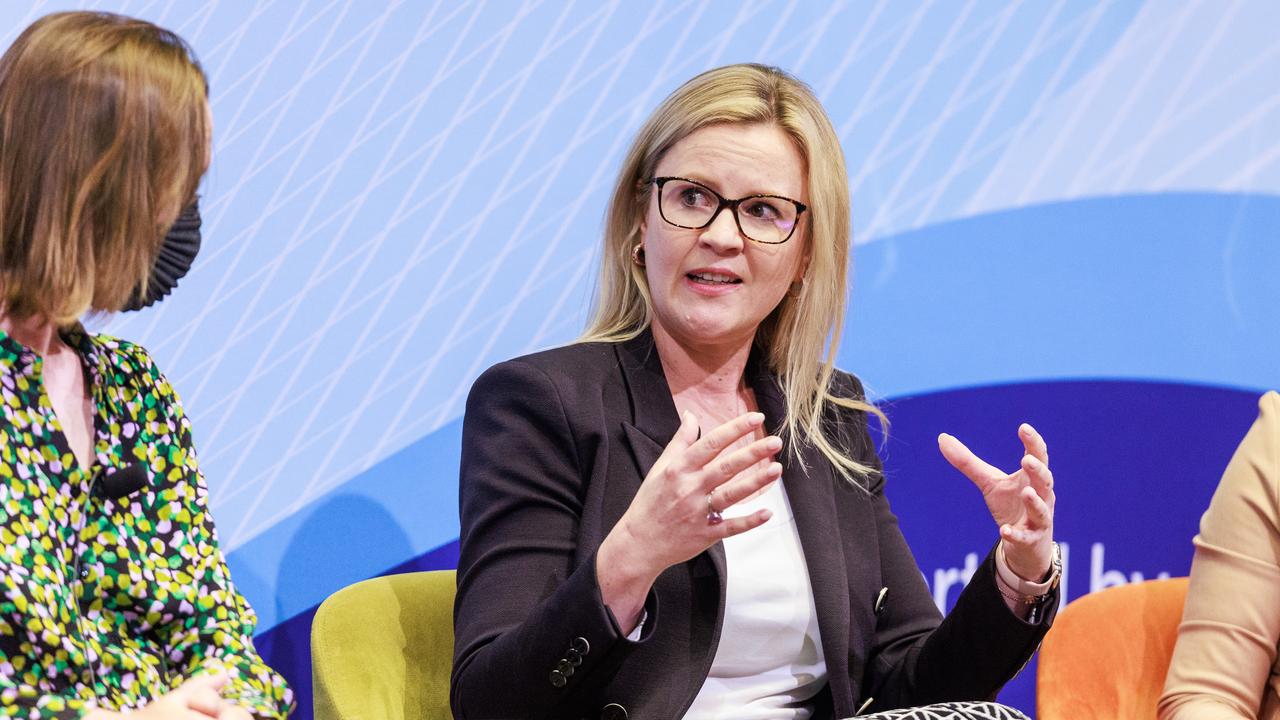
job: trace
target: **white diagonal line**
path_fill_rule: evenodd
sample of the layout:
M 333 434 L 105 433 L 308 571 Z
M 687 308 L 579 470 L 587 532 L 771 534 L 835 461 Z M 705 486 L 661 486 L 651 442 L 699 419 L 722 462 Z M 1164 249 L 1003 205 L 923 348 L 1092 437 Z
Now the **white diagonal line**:
M 1223 182 L 1221 186 L 1227 189 L 1247 189 L 1249 184 L 1270 164 L 1280 158 L 1280 143 L 1274 143 L 1274 135 L 1267 133 L 1268 142 L 1273 142 L 1265 153 L 1255 153 L 1253 159 L 1237 173 Z M 1254 145 L 1261 146 L 1258 137 L 1262 135 L 1265 128 L 1274 128 L 1276 123 L 1263 123 L 1256 124 L 1254 128 L 1255 138 Z
M 931 215 L 947 188 L 951 186 L 952 181 L 966 165 L 971 151 L 983 135 L 998 109 L 1002 107 L 1008 94 L 1034 59 L 1042 53 L 1041 48 L 1049 45 L 1044 41 L 1061 13 L 1066 0 L 1059 0 L 1045 18 L 1017 61 L 1013 65 L 1018 71 L 1007 76 L 993 100 L 989 103 L 974 129 L 968 136 L 944 175 L 934 185 L 934 192 L 916 218 L 916 226 L 925 222 Z M 1050 92 L 1051 84 L 1045 84 L 1035 105 Z
M 788 23 L 798 3 L 796 0 L 785 3 L 785 8 L 774 25 L 769 34 L 761 45 L 757 52 L 757 56 L 763 61 L 769 57 L 774 44 L 781 33 Z
M 341 0 L 331 0 L 323 7 L 314 9 L 315 0 L 310 0 L 311 10 L 307 19 L 300 25 L 289 24 L 277 44 L 281 46 L 288 46 L 308 32 L 312 26 L 318 24 Z M 233 97 L 245 97 L 246 93 L 240 91 L 240 86 L 253 78 L 268 65 L 271 60 L 269 57 L 264 57 L 253 64 L 245 68 L 225 86 L 215 87 L 213 99 L 218 100 Z M 343 47 L 344 49 L 359 41 L 363 34 L 363 30 L 352 34 Z M 285 98 L 275 100 L 271 107 L 277 107 Z
M 349 475 L 350 470 L 344 470 L 342 474 L 329 473 L 310 491 L 294 502 L 277 508 L 275 512 L 269 515 L 259 523 L 259 527 L 269 527 L 282 517 L 288 516 L 312 499 L 321 495 L 344 481 Z M 335 423 L 316 431 L 310 433 L 305 442 L 295 450 L 295 455 L 307 451 L 318 444 L 325 448 L 342 444 L 331 436 L 336 432 L 339 432 L 346 427 L 346 423 Z M 400 374 L 399 378 L 376 391 L 379 397 L 402 392 L 400 388 L 419 373 Z M 474 325 L 462 335 L 462 339 L 482 331 L 499 310 Z M 356 468 L 357 472 L 367 468 L 367 463 L 353 462 L 348 468 Z M 541 282 L 545 284 L 555 280 L 557 276 L 551 275 L 544 278 Z M 425 422 L 425 418 L 414 425 L 414 433 Z M 402 437 L 407 433 L 398 433 Z
M 844 0 L 840 0 L 837 2 L 833 2 L 828 6 L 827 11 L 818 23 L 818 30 L 810 34 L 809 43 L 793 66 L 794 71 L 798 74 L 808 61 L 821 38 L 829 31 L 834 24 L 831 20 L 848 5 Z
M 311 131 L 319 128 L 320 123 L 316 122 L 298 131 L 298 137 L 278 146 L 273 154 L 265 158 L 255 158 L 248 169 L 240 175 L 240 181 L 230 192 L 252 180 L 280 157 L 292 151 L 294 145 L 300 143 Z M 351 144 L 358 147 L 380 133 L 386 126 L 398 121 L 407 108 L 419 103 L 424 95 L 420 93 L 407 101 L 399 110 L 388 114 L 383 122 L 371 128 L 365 136 L 356 138 Z M 508 79 L 479 103 L 474 103 L 468 116 L 478 111 L 490 99 L 506 95 L 509 86 L 527 75 L 530 69 L 526 68 Z M 212 261 L 227 253 L 233 251 L 238 244 L 249 237 L 248 231 L 242 231 L 213 250 L 208 257 Z M 268 206 L 263 214 L 270 214 L 299 195 L 308 191 L 311 180 L 300 183 L 277 201 L 277 205 Z M 497 36 L 493 36 L 473 49 L 469 54 L 453 64 L 445 77 L 449 77 L 463 67 L 484 48 L 496 41 Z M 375 78 L 380 77 L 384 71 L 378 71 L 363 85 L 356 88 L 344 98 L 340 99 L 335 109 L 344 105 L 359 94 Z M 416 153 L 407 157 L 388 171 L 387 176 L 395 175 L 400 169 L 416 161 Z M 225 195 L 209 199 L 209 208 L 220 208 L 228 202 Z M 438 134 L 428 139 L 421 149 L 425 150 L 441 140 L 443 135 Z M 316 172 L 315 177 L 320 177 L 333 166 L 331 162 Z M 557 38 L 555 48 L 568 42 L 568 38 Z M 513 132 L 513 137 L 521 136 L 522 127 Z
M 1127 91 L 1120 107 L 1109 113 L 1111 120 L 1100 137 L 1092 139 L 1091 147 L 1083 162 L 1076 166 L 1076 171 L 1073 177 L 1066 182 L 1068 196 L 1077 196 L 1096 174 L 1091 172 L 1095 163 L 1107 152 L 1114 152 L 1110 145 L 1117 132 L 1131 116 L 1131 111 L 1135 104 L 1144 94 L 1157 70 L 1163 63 L 1184 28 L 1192 17 L 1193 4 L 1188 3 L 1184 6 L 1173 31 L 1162 34 L 1158 47 L 1155 52 L 1149 54 L 1144 69 L 1136 81 Z
M 295 85 L 303 86 L 340 59 L 347 50 L 357 45 L 369 33 L 380 29 L 379 25 L 370 24 L 358 31 L 352 33 L 321 62 L 311 66 L 295 81 Z M 254 116 L 243 123 L 243 127 L 234 127 L 228 133 L 226 142 L 233 145 L 242 135 L 246 135 L 263 119 L 275 117 L 280 112 L 279 108 L 290 101 L 289 96 L 284 95 L 260 108 Z M 366 76 L 360 84 L 356 85 L 343 97 L 334 101 L 335 108 L 340 108 L 362 94 L 364 90 L 380 82 L 388 70 L 384 67 Z M 466 5 L 461 3 L 452 13 L 440 19 L 439 23 L 429 33 L 443 32 L 453 18 L 462 12 Z M 293 142 L 281 149 L 263 164 L 269 165 L 272 159 L 286 152 Z M 248 169 L 247 175 L 253 175 L 262 169 L 262 165 Z M 301 133 L 307 133 L 318 121 L 312 121 L 311 125 L 300 128 Z M 306 30 L 305 25 L 294 32 L 296 37 Z M 236 92 L 234 88 L 227 88 L 226 95 Z M 401 113 L 397 112 L 389 119 L 393 120 Z M 371 133 L 378 133 L 376 127 Z
M 235 51 L 248 31 L 252 23 L 259 17 L 273 4 L 275 0 L 256 0 L 254 8 L 249 18 L 242 22 L 236 30 L 224 40 L 213 47 L 208 53 L 207 58 L 212 59 L 218 57 L 224 49 L 228 49 L 225 59 L 214 69 L 209 72 L 211 86 L 216 87 L 220 83 L 223 72 L 230 63 L 235 55 Z
M 1170 117 L 1183 102 L 1184 97 L 1210 56 L 1221 44 L 1221 40 L 1242 6 L 1238 3 L 1228 3 L 1209 39 L 1201 44 L 1187 71 L 1181 73 L 1180 82 L 1173 92 L 1166 95 L 1165 101 L 1151 126 L 1150 131 L 1143 134 L 1129 154 L 1129 160 L 1124 169 L 1117 175 L 1118 179 L 1112 188 L 1123 188 L 1128 187 L 1140 162 L 1159 138 L 1163 138 L 1164 134 L 1171 125 Z M 1110 172 L 1105 170 L 1107 178 L 1114 175 Z
M 220 278 L 212 293 L 212 297 L 223 297 L 227 286 L 249 247 L 248 243 L 240 245 L 228 266 Z M 353 0 L 348 2 L 318 46 L 310 61 L 313 65 L 325 50 L 341 25 L 341 21 L 349 10 Z M 295 173 L 304 160 L 305 152 L 298 154 L 290 165 L 273 192 L 273 199 L 281 193 L 283 187 L 288 187 Z M 264 133 L 262 141 L 259 145 L 255 158 L 261 155 L 269 145 L 285 118 L 285 113 L 281 113 L 275 120 L 268 132 Z M 172 355 L 175 362 L 183 356 L 196 334 L 188 333 L 178 344 Z M 207 315 L 207 310 L 203 310 L 193 321 L 192 325 L 198 327 Z M 260 216 L 254 220 L 254 229 L 260 228 L 265 221 L 265 216 Z M 193 399 L 200 394 L 208 380 L 206 377 L 197 387 Z M 308 137 L 305 146 L 309 148 L 318 134 L 318 130 Z M 291 96 L 296 97 L 301 90 L 298 86 L 289 91 Z M 222 213 L 215 215 L 214 224 L 215 228 Z M 227 346 L 223 345 L 219 352 L 225 354 Z M 244 322 L 243 316 L 237 321 L 237 326 Z M 333 108 L 327 107 L 324 112 L 328 113 Z M 354 66 L 349 72 L 348 78 L 354 71 Z
M 239 42 L 247 28 L 270 8 L 276 0 L 256 0 L 254 8 L 249 17 L 242 22 L 238 30 L 210 49 L 207 54 L 212 58 L 225 52 L 229 57 L 234 55 Z
M 1235 121 L 1216 136 L 1198 146 L 1194 152 L 1189 154 L 1176 166 L 1155 179 L 1151 186 L 1153 190 L 1161 191 L 1169 188 L 1180 175 L 1188 171 L 1202 160 L 1214 154 L 1223 144 L 1248 129 L 1261 118 L 1280 106 L 1280 93 L 1277 93 L 1239 117 Z M 1268 54 L 1273 56 L 1280 45 L 1276 45 Z
M 311 433 L 309 437 L 315 437 L 315 433 Z M 287 462 L 287 460 L 282 459 L 282 465 L 284 463 L 283 462 Z M 268 472 L 269 473 L 274 470 L 269 469 Z M 415 377 L 417 377 L 417 373 L 415 373 Z M 310 442 L 308 442 L 308 445 L 310 445 Z M 340 443 L 337 444 L 340 445 Z M 307 494 L 310 495 L 310 493 Z
M 490 332 L 488 341 L 473 357 L 471 364 L 461 376 L 470 378 L 486 360 L 493 346 L 509 323 L 515 312 L 524 302 L 537 282 L 537 278 L 545 277 L 548 262 L 555 257 L 555 253 L 571 225 L 572 218 L 576 216 L 590 196 L 586 193 L 579 193 L 569 211 L 570 222 L 565 222 L 546 246 L 533 270 L 526 274 L 522 285 L 508 304 L 507 311 Z M 595 101 L 581 119 L 574 134 L 582 133 L 593 124 L 603 102 L 638 48 L 639 38 L 632 40 L 605 86 L 596 96 Z M 414 399 L 419 395 L 428 375 L 424 373 L 389 426 L 399 428 Z M 545 195 L 548 183 L 531 203 L 512 236 L 521 237 Z M 442 404 L 433 422 L 441 423 L 465 389 L 460 382 L 448 399 Z M 604 163 L 599 163 L 586 187 L 597 187 L 607 167 Z M 571 150 L 560 153 L 552 178 L 557 177 L 571 155 Z M 365 463 L 372 463 L 386 445 L 385 439 L 366 455 Z M 619 132 L 605 157 L 613 157 L 625 138 Z M 645 24 L 654 20 L 660 5 L 654 5 Z M 743 16 L 740 11 L 737 21 L 723 35 L 730 37 L 733 28 L 738 26 Z M 485 288 L 483 286 L 473 295 L 476 299 L 480 298 Z M 578 62 L 584 62 L 587 57 L 585 49 Z M 468 307 L 464 317 L 472 311 L 474 307 Z M 595 45 L 597 38 L 592 38 L 591 46 Z
M 257 426 L 246 428 L 242 434 L 222 443 L 212 453 L 203 456 L 207 463 L 216 460 L 229 452 L 238 452 L 243 444 L 262 434 L 276 418 L 303 403 L 313 403 L 312 397 L 339 380 L 348 368 L 341 367 L 311 379 L 315 381 L 302 391 L 295 393 L 273 411 L 275 415 L 267 414 Z M 367 355 L 384 356 L 384 345 L 393 343 L 412 328 L 414 320 L 409 319 L 399 323 L 381 335 L 362 344 L 360 357 Z M 468 291 L 473 282 L 488 271 L 484 268 L 479 268 L 460 280 L 436 300 L 436 305 L 449 299 L 449 295 Z M 245 488 L 237 487 L 227 492 L 223 501 L 242 493 Z M 291 458 L 280 457 L 279 464 L 287 464 Z M 548 226 L 558 220 L 558 215 L 549 219 Z M 316 331 L 315 336 L 323 335 L 323 331 Z
M 291 449 L 297 445 L 302 437 L 306 436 L 319 411 L 323 408 L 324 402 L 335 388 L 331 386 L 326 388 L 321 399 L 313 405 L 312 411 L 303 423 L 291 442 L 290 447 L 282 454 L 287 457 L 291 455 Z M 352 356 L 363 343 L 364 339 L 375 325 L 378 318 L 386 306 L 386 301 L 395 293 L 393 289 L 387 293 L 383 304 L 374 314 L 362 333 L 352 346 L 353 350 L 344 361 L 342 365 L 343 371 L 350 366 Z M 241 533 L 266 495 L 266 492 L 259 492 L 255 496 L 235 532 L 237 536 Z M 474 96 L 476 89 L 484 80 L 500 53 L 500 48 L 490 56 L 488 62 L 473 86 L 464 105 Z M 401 200 L 402 207 L 410 196 L 417 184 L 421 182 L 425 173 L 420 173 L 409 190 Z M 392 288 L 397 287 L 407 274 L 403 271 L 390 284 Z M 505 112 L 493 124 L 486 142 L 492 137 Z M 277 463 L 269 476 L 273 478 L 277 476 L 282 466 Z M 454 50 L 460 46 L 467 33 L 459 34 Z M 512 34 L 515 25 L 511 24 L 506 34 L 508 40 Z M 455 180 L 455 194 L 462 184 L 462 180 Z M 308 486 L 313 485 L 318 475 L 308 480 Z M 508 103 L 508 110 L 515 97 L 514 93 Z M 390 364 L 383 366 L 383 373 L 388 371 Z M 447 213 L 442 212 L 437 217 L 436 222 Z M 472 23 L 478 16 L 478 11 L 472 18 Z M 306 496 L 308 490 L 304 489 L 301 495 Z M 462 174 L 464 178 L 470 171 L 469 169 Z M 428 231 L 425 236 L 429 238 L 432 232 Z M 396 216 L 402 211 L 397 209 Z
M 255 365 L 246 375 L 250 378 L 261 377 L 262 367 L 273 353 L 281 335 L 303 303 L 304 295 L 294 294 L 285 305 L 285 317 L 276 326 L 276 330 L 258 355 Z M 326 196 L 332 183 L 339 175 L 338 171 L 353 153 L 353 148 L 349 146 L 340 154 L 339 163 L 326 181 L 325 185 L 315 196 L 298 224 L 300 228 L 307 227 Z M 373 120 L 408 57 L 408 53 L 402 53 L 399 64 L 395 66 L 377 98 L 367 108 L 356 134 Z M 357 214 L 353 211 L 328 245 L 320 260 L 312 267 L 311 280 L 324 267 L 328 266 L 330 257 L 336 250 Z M 227 421 L 233 417 L 236 405 L 248 390 L 250 383 L 241 383 L 231 395 L 228 408 L 210 438 L 217 438 Z M 271 283 L 272 276 L 284 266 L 288 257 L 288 253 L 280 253 L 270 266 L 267 281 L 261 284 L 259 293 L 249 305 L 242 320 L 250 316 L 260 296 Z M 415 48 L 424 38 L 424 30 L 434 18 L 434 10 L 426 14 L 411 45 Z M 401 135 L 381 160 L 384 167 L 409 129 L 408 121 Z M 305 358 L 280 392 L 280 397 L 288 394 L 294 381 L 306 362 Z M 363 64 L 364 52 L 352 64 L 352 74 Z M 214 360 L 215 364 L 230 347 L 224 344 L 221 352 Z M 294 246 L 301 229 L 295 232 L 289 244 Z M 234 477 L 238 476 L 239 462 L 229 473 Z M 316 347 L 312 346 L 308 351 L 307 359 Z M 369 48 L 378 34 L 374 32 Z M 240 462 L 250 454 L 245 451 Z
M 198 323 L 235 297 L 238 292 L 257 283 L 264 270 L 259 269 L 241 278 L 239 283 L 228 290 L 220 293 L 202 308 L 194 322 Z M 544 110 L 510 133 L 501 143 L 493 144 L 476 158 L 477 162 L 486 160 L 501 149 L 507 142 L 524 136 L 533 124 L 540 121 L 546 114 Z M 299 242 L 305 242 L 318 233 L 331 222 L 349 213 L 357 201 L 353 199 L 341 206 L 299 238 Z M 382 178 L 375 178 L 367 184 L 371 191 L 411 162 L 416 162 L 418 151 L 406 154 L 404 160 L 387 171 Z M 405 215 L 411 214 L 449 190 L 446 186 L 424 197 L 422 201 L 406 210 Z M 604 63 L 575 86 L 576 90 L 586 85 L 615 59 Z M 276 205 L 269 205 L 264 215 L 275 211 L 277 205 L 287 202 L 303 190 L 297 189 L 278 201 Z M 446 130 L 430 139 L 422 148 L 437 148 L 444 139 Z M 614 116 L 627 112 L 636 112 L 639 103 L 633 100 L 619 109 Z M 473 103 L 458 119 L 459 123 L 478 111 L 479 107 Z M 153 348 L 160 349 L 177 339 L 163 339 Z M 234 244 L 248 235 L 246 231 L 232 239 L 229 244 Z M 516 78 L 526 78 L 531 68 L 526 67 Z M 654 32 L 655 28 L 647 28 L 642 37 Z M 233 336 L 228 344 L 234 344 L 241 336 Z M 329 163 L 320 172 L 332 169 L 334 163 Z M 339 263 L 345 262 L 357 256 L 353 254 Z M 601 130 L 592 130 L 590 137 L 598 134 Z M 285 253 L 293 249 L 293 245 L 284 248 Z M 205 363 L 196 363 L 196 369 L 203 367 Z M 393 222 L 387 230 L 398 224 Z M 213 256 L 217 255 L 221 250 L 215 250 Z M 479 102 L 487 102 L 488 96 Z
M 1172 117 L 1167 122 L 1167 126 L 1175 126 L 1218 100 L 1230 88 L 1256 70 L 1272 61 L 1280 50 L 1280 46 L 1272 45 L 1264 52 L 1256 55 L 1246 63 L 1235 68 L 1229 75 L 1215 79 L 1211 91 L 1195 95 L 1191 101 L 1179 106 Z M 1104 173 L 1120 161 L 1116 160 L 1110 165 L 1104 167 Z
M 860 30 L 854 41 L 849 44 L 845 53 L 838 64 L 829 74 L 827 80 L 817 92 L 818 97 L 824 104 L 828 102 L 832 92 L 844 75 L 853 60 L 862 49 L 865 42 L 876 22 L 886 6 L 887 0 L 879 0 L 868 18 L 861 22 Z
M 932 70 L 940 60 L 949 50 L 952 40 L 960 30 L 962 24 L 956 23 L 951 25 L 950 29 L 930 60 L 918 74 L 905 99 L 898 104 L 898 110 L 880 133 L 876 144 L 865 158 L 857 164 L 858 170 L 850 183 L 851 193 L 856 197 L 868 175 L 872 166 L 893 138 L 896 131 L 922 92 Z M 915 29 L 922 18 L 927 6 L 922 6 L 913 18 L 913 22 L 906 35 L 914 34 Z M 896 56 L 904 46 L 900 43 L 895 49 L 895 57 L 885 63 L 890 64 L 896 62 Z M 966 8 L 964 15 L 968 15 L 972 8 L 971 2 Z M 882 197 L 880 204 L 887 202 Z M 841 137 L 845 136 L 842 129 Z
M 933 145 L 944 124 L 943 118 L 949 117 L 954 111 L 958 98 L 963 97 L 1000 37 L 1018 6 L 1010 5 L 1005 8 L 995 30 L 988 34 L 985 43 L 947 99 L 939 116 L 926 126 L 927 134 L 915 146 L 915 151 L 904 169 L 897 174 L 897 180 L 887 196 L 880 203 L 866 230 L 867 235 L 874 235 L 886 216 L 896 210 L 896 203 L 906 184 L 912 180 L 916 168 Z M 944 39 L 936 52 L 945 52 L 953 40 L 955 31 L 965 23 L 974 8 L 971 2 L 965 8 L 959 19 L 952 22 L 952 30 Z M 915 94 L 903 104 L 903 113 L 907 112 L 910 104 L 914 104 Z M 937 66 L 937 53 L 928 65 Z M 887 130 L 883 137 L 892 135 L 892 130 Z M 922 88 L 928 76 L 922 76 Z
M 527 136 L 521 150 L 510 160 L 507 172 L 490 194 L 485 207 L 476 213 L 478 217 L 489 217 L 501 198 L 508 197 L 510 181 L 551 115 L 547 112 L 543 121 Z M 603 20 L 595 23 L 595 32 L 580 54 L 573 68 L 562 76 L 561 83 L 547 105 L 553 109 L 563 98 L 563 94 L 580 67 L 586 53 L 595 43 L 605 24 Z M 470 303 L 455 319 L 454 329 L 438 346 L 446 347 L 459 326 L 464 322 L 472 306 L 481 296 L 494 274 L 487 274 L 470 294 Z M 412 333 L 405 333 L 385 362 L 373 386 L 377 387 L 386 380 L 397 360 L 409 343 Z M 476 225 L 456 250 L 442 276 L 447 278 L 458 265 L 482 226 Z M 570 6 L 566 6 L 530 63 L 539 65 L 547 56 L 549 37 L 554 36 L 570 15 Z M 318 466 L 328 468 L 351 428 L 349 425 L 340 432 L 338 441 L 333 444 Z M 510 113 L 518 93 L 513 93 L 498 115 L 499 121 Z M 461 178 L 454 180 L 456 190 L 460 188 L 474 166 L 469 166 Z M 414 316 L 411 327 L 417 327 L 426 314 L 421 308 Z M 615 1 L 607 10 L 602 8 L 596 15 L 605 14 L 606 19 L 618 5 Z M 500 263 L 510 243 L 491 260 L 495 264 Z M 360 417 L 368 406 L 363 400 L 353 414 Z M 312 479 L 305 492 L 310 492 L 320 477 L 318 472 Z M 442 286 L 438 284 L 427 298 L 429 304 Z M 423 379 L 430 376 L 433 365 L 429 364 L 427 371 L 418 376 Z M 512 234 L 513 239 L 522 236 L 519 226 Z M 548 185 L 543 183 L 539 191 L 544 195 Z M 490 137 L 497 128 L 496 122 L 491 128 Z M 536 198 L 529 206 L 536 207 L 538 203 Z M 443 212 L 436 217 L 436 223 L 444 216 Z M 390 424 L 394 425 L 399 419 L 398 415 Z M 407 273 L 402 273 L 401 278 L 407 277 Z M 432 235 L 429 230 L 424 237 Z
M 906 31 L 894 33 L 898 39 L 889 56 L 880 65 L 867 88 L 862 94 L 850 115 L 837 129 L 839 137 L 844 138 L 851 129 L 854 123 L 863 115 L 873 98 L 877 98 L 880 87 L 885 81 L 910 39 L 913 29 L 920 21 L 927 6 L 922 5 L 910 20 L 911 28 Z
M 1038 96 L 1030 111 L 1026 113 L 1024 121 L 1016 127 L 1015 134 L 1009 143 L 1009 147 L 1017 147 L 1027 132 L 1037 124 L 1048 102 L 1053 96 L 1071 66 L 1111 3 L 1097 5 L 1090 15 L 1086 25 L 1076 36 L 1073 43 Z M 982 183 L 966 205 L 964 212 L 969 213 L 984 203 L 986 195 L 990 192 L 996 175 L 992 172 Z M 936 194 L 941 195 L 941 188 Z
M 1130 54 L 1145 46 L 1147 40 L 1163 37 L 1166 23 L 1155 23 L 1143 32 L 1135 31 L 1132 41 L 1123 49 L 1114 53 L 1107 64 L 1100 64 L 1091 74 L 1091 81 L 1082 88 L 1081 97 L 1076 98 L 1069 118 L 1063 125 L 1048 148 L 1040 154 L 1041 160 L 1028 178 L 1020 185 L 1021 191 L 1012 205 L 1025 205 L 1033 194 L 1039 190 L 1040 181 L 1049 168 L 1062 152 L 1068 138 L 1073 138 L 1082 117 L 1095 110 L 1093 100 L 1099 91 L 1105 86 L 1108 73 L 1104 68 L 1113 68 L 1128 60 Z

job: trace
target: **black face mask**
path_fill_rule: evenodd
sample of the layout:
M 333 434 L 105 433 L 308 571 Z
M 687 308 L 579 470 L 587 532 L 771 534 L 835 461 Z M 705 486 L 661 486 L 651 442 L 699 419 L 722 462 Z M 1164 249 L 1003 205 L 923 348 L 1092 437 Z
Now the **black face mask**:
M 190 269 L 201 245 L 201 222 L 197 197 L 179 216 L 167 233 L 151 273 L 145 295 L 141 291 L 141 286 L 135 290 L 134 295 L 122 310 L 135 311 L 149 306 L 165 298 Z

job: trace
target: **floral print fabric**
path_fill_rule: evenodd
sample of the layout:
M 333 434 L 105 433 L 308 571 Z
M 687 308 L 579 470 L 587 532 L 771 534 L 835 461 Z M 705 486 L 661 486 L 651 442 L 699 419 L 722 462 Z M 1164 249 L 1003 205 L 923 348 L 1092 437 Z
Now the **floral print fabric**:
M 251 643 L 256 616 L 231 583 L 207 506 L 207 493 L 192 446 L 191 427 L 173 390 L 141 347 L 112 338 L 90 335 L 78 328 L 63 335 L 81 357 L 94 405 L 95 464 L 83 469 L 71 451 L 41 381 L 42 358 L 0 331 L 0 717 L 78 718 L 93 704 L 109 709 L 137 708 L 200 673 L 225 672 L 232 678 L 223 694 L 262 718 L 285 718 L 293 698 L 283 679 L 264 664 Z M 101 477 L 131 465 L 141 465 L 149 483 L 117 501 L 104 494 Z

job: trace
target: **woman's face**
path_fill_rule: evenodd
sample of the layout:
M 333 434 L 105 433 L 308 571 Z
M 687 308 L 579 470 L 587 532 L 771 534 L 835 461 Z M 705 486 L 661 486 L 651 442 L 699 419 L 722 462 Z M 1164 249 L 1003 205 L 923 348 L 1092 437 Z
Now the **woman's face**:
M 780 244 L 762 244 L 743 236 L 731 210 L 725 207 L 705 229 L 687 229 L 670 225 L 660 212 L 658 187 L 650 186 L 650 200 L 641 226 L 646 274 L 653 304 L 655 333 L 668 335 L 686 347 L 740 346 L 751 342 L 760 323 L 775 309 L 793 282 L 803 277 L 808 239 L 802 221 L 789 240 Z M 755 195 L 775 195 L 807 203 L 806 164 L 791 138 L 774 124 L 722 124 L 705 127 L 680 140 L 658 161 L 654 176 L 691 179 L 729 200 Z M 716 198 L 701 198 L 694 193 L 684 198 L 688 203 L 716 202 Z M 744 215 L 752 211 L 745 202 L 739 209 Z

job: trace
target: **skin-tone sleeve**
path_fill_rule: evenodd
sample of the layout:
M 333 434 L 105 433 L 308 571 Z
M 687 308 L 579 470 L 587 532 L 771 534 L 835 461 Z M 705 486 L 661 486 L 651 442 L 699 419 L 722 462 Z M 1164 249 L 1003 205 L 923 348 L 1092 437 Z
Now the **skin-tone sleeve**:
M 1159 711 L 1159 720 L 1197 720 L 1258 717 L 1280 642 L 1280 399 L 1280 395 L 1272 391 L 1261 398 L 1259 417 L 1238 447 L 1201 522 L 1200 532 L 1194 540 L 1195 552 L 1187 600 Z

